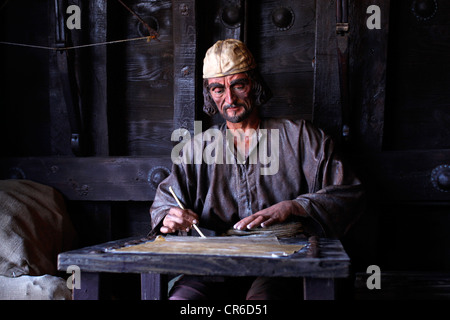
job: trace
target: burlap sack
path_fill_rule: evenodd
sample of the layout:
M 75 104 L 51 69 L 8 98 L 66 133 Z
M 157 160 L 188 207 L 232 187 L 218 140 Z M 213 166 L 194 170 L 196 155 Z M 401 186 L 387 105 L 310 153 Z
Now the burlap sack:
M 57 254 L 71 249 L 75 239 L 75 232 L 68 216 L 63 198 L 56 190 L 50 187 L 27 180 L 0 180 L 0 275 L 11 277 L 17 277 L 21 275 L 29 275 L 34 276 L 48 274 L 53 275 L 57 274 Z

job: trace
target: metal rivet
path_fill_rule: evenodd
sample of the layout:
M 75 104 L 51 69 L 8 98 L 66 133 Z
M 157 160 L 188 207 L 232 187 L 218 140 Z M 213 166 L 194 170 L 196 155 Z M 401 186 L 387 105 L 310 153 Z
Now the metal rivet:
M 236 6 L 228 6 L 224 8 L 223 9 L 220 16 L 222 21 L 224 25 L 230 28 L 236 28 L 240 26 L 241 21 L 242 17 L 240 8 Z
M 291 28 L 294 22 L 295 15 L 292 9 L 284 7 L 279 7 L 272 11 L 272 21 L 277 28 L 281 30 L 287 30 Z
M 153 16 L 149 16 L 144 19 L 147 24 L 150 28 L 156 32 L 159 32 L 159 24 L 158 20 L 154 17 Z M 149 35 L 149 31 L 147 27 L 142 23 L 140 21 L 136 22 L 138 23 L 137 26 L 138 34 L 143 37 Z
M 449 192 L 450 190 L 450 165 L 441 165 L 433 169 L 433 170 L 431 174 L 431 181 L 434 187 L 440 191 L 443 192 Z
M 438 9 L 438 7 L 437 0 L 414 0 L 411 7 L 411 11 L 418 21 L 425 21 L 429 20 L 434 17 Z
M 157 166 L 153 168 L 152 168 L 148 175 L 147 179 L 152 189 L 156 190 L 160 183 L 170 174 L 170 170 L 168 168 L 161 166 Z

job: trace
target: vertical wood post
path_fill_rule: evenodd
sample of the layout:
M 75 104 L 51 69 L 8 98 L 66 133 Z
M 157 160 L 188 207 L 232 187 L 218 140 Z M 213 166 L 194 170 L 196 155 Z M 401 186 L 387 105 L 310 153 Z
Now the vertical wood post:
M 87 108 L 91 110 L 90 117 L 91 126 L 89 128 L 92 132 L 93 141 L 92 142 L 93 153 L 97 156 L 105 156 L 109 155 L 109 140 L 108 127 L 107 104 L 107 46 L 96 46 L 91 48 L 91 59 L 92 63 L 91 68 L 91 90 L 90 99 L 87 103 Z M 92 43 L 101 43 L 107 41 L 107 0 L 102 1 L 89 1 L 90 23 L 89 38 Z
M 151 273 L 141 273 L 141 300 L 164 300 L 167 296 L 167 288 L 168 290 L 167 281 L 167 277 L 163 275 L 159 274 Z
M 80 281 L 81 289 L 73 289 L 73 300 L 99 300 L 100 294 L 99 296 L 100 274 L 101 273 L 82 272 L 80 277 Z
M 336 300 L 335 284 L 335 280 L 331 278 L 314 278 L 304 277 L 304 300 Z
M 313 102 L 313 122 L 319 127 L 323 129 L 336 140 L 340 140 L 342 131 L 342 115 L 339 76 L 339 69 L 337 53 L 336 26 L 336 6 L 335 1 L 327 0 L 318 0 L 316 3 L 316 28 L 315 51 L 314 85 Z
M 193 132 L 197 99 L 196 91 L 196 77 L 197 71 L 196 67 L 197 45 L 196 8 L 196 0 L 190 0 L 182 1 L 180 0 L 173 0 L 173 30 L 174 52 L 174 129 L 183 128 L 187 129 Z
M 359 1 L 350 1 L 349 8 L 349 15 L 351 19 L 350 29 L 351 39 L 349 47 L 351 84 L 350 93 L 354 107 L 352 116 L 354 119 L 353 124 L 355 144 L 358 149 L 370 153 L 383 151 L 384 122 L 386 98 L 388 42 L 389 32 L 390 0 L 361 0 Z M 381 10 L 381 29 L 368 29 L 366 23 L 369 16 L 366 9 L 371 5 L 378 5 Z

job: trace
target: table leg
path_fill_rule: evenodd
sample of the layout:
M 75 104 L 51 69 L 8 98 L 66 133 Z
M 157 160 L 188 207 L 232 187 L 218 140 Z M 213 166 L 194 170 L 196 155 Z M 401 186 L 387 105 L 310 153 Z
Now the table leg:
M 304 277 L 304 300 L 336 300 L 335 293 L 335 280 L 332 278 L 316 278 Z
M 141 300 L 162 300 L 166 299 L 167 295 L 167 277 L 164 275 L 153 273 L 141 273 Z
M 82 272 L 80 275 L 80 289 L 73 288 L 73 300 L 99 300 L 99 287 L 100 273 Z

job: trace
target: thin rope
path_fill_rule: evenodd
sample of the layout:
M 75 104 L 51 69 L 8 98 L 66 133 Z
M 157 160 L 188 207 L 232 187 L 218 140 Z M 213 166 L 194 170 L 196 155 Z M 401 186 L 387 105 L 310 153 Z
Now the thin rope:
M 7 45 L 15 46 L 24 47 L 57 51 L 71 50 L 75 49 L 105 45 L 136 41 L 145 39 L 149 42 L 154 39 L 159 40 L 158 38 L 159 34 L 154 30 L 135 12 L 130 8 L 122 1 L 118 0 L 119 3 L 124 7 L 142 23 L 146 27 L 149 32 L 149 36 L 140 37 L 136 38 L 128 39 L 117 40 L 91 44 L 73 46 L 60 48 L 61 47 L 52 47 L 36 45 L 27 44 L 10 42 L 0 41 L 0 44 Z M 1 10 L 10 0 L 6 0 L 0 8 Z
M 147 43 L 148 42 L 153 39 L 154 39 L 154 36 L 144 36 L 146 37 L 142 37 L 127 39 L 117 40 L 98 43 L 82 45 L 66 47 L 58 48 L 60 47 L 52 47 L 35 45 L 19 43 L 9 42 L 0 41 L 0 44 L 15 46 L 32 48 L 49 50 L 56 51 L 60 51 L 78 49 L 82 48 L 99 46 L 113 44 L 128 42 L 137 41 L 147 39 Z
M 158 34 L 158 33 L 149 26 L 137 13 L 126 5 L 123 1 L 119 0 L 117 0 L 119 3 L 133 15 L 146 27 L 149 33 L 149 35 L 154 36 L 157 40 Z

